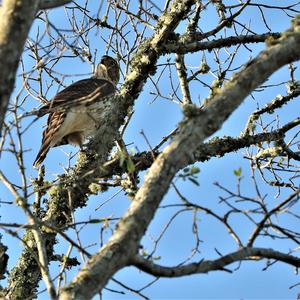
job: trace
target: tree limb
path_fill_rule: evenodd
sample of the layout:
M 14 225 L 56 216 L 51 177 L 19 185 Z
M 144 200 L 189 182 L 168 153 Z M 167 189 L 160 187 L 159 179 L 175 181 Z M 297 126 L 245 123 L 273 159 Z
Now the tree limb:
M 206 273 L 213 271 L 220 270 L 224 270 L 224 267 L 231 264 L 235 262 L 239 262 L 245 260 L 275 259 L 275 260 L 284 262 L 298 268 L 300 267 L 300 258 L 290 255 L 279 252 L 272 249 L 258 248 L 246 247 L 234 252 L 233 252 L 215 260 L 202 260 L 197 263 L 193 263 L 186 265 L 174 267 L 168 267 L 159 265 L 150 260 L 148 260 L 141 256 L 137 254 L 132 260 L 132 265 L 145 272 L 154 276 L 161 277 L 178 277 L 195 274 Z
M 14 87 L 15 79 L 20 57 L 23 51 L 23 48 L 36 12 L 39 4 L 39 0 L 4 0 L 0 12 L 0 64 L 1 68 L 0 77 L 0 136 L 1 134 L 2 128 L 9 101 L 9 99 Z
M 210 41 L 202 42 L 203 38 L 203 34 L 199 33 L 193 34 L 185 34 L 175 39 L 170 42 L 163 45 L 161 51 L 164 53 L 174 53 L 183 54 L 195 52 L 203 50 L 210 50 L 218 48 L 226 47 L 230 47 L 236 45 L 251 43 L 255 43 L 264 42 L 269 39 L 275 39 L 280 38 L 281 34 L 279 33 L 268 33 L 257 35 L 245 35 L 233 36 L 225 38 L 215 39 Z

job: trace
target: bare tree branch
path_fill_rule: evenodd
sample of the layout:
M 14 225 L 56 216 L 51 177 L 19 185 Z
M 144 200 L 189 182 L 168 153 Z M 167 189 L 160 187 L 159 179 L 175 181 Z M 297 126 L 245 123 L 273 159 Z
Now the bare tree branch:
M 224 38 L 217 39 L 209 41 L 203 42 L 204 36 L 200 33 L 195 33 L 191 34 L 185 34 L 177 38 L 173 41 L 162 46 L 162 53 L 174 53 L 183 54 L 195 52 L 203 50 L 210 50 L 225 47 L 230 47 L 235 45 L 251 43 L 255 43 L 264 42 L 269 39 L 275 39 L 280 38 L 281 34 L 279 33 L 269 33 L 254 35 L 243 35 L 235 36 Z
M 187 78 L 186 68 L 184 62 L 184 56 L 180 54 L 176 54 L 176 58 L 175 61 L 178 77 L 180 84 L 182 94 L 183 98 L 183 103 L 186 104 L 190 104 L 192 103 L 189 90 Z
M 298 189 L 277 205 L 265 215 L 263 219 L 257 224 L 257 226 L 251 235 L 248 241 L 247 246 L 251 247 L 259 234 L 263 228 L 265 224 L 270 218 L 272 215 L 276 213 L 286 205 L 296 198 L 296 197 L 299 198 L 300 189 Z
M 139 269 L 154 276 L 161 277 L 179 277 L 193 274 L 206 273 L 213 271 L 220 270 L 224 270 L 224 267 L 229 265 L 235 262 L 246 260 L 250 260 L 273 259 L 277 261 L 281 261 L 291 265 L 298 268 L 300 267 L 300 258 L 273 250 L 272 249 L 245 247 L 235 252 L 225 255 L 218 259 L 214 260 L 204 260 L 204 259 L 197 263 L 192 263 L 187 265 L 174 267 L 167 267 L 156 264 L 150 260 L 145 259 L 141 256 L 135 256 L 132 260 L 132 265 L 136 266 Z

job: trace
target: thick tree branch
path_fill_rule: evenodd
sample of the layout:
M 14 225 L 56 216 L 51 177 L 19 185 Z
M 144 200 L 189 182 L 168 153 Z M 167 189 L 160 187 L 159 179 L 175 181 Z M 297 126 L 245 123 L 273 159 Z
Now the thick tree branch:
M 1 68 L 0 77 L 0 136 L 1 134 L 2 128 L 9 101 L 9 99 L 14 87 L 15 79 L 20 57 L 23 51 L 24 44 L 28 35 L 29 30 L 34 19 L 39 4 L 39 0 L 4 0 L 0 12 L 0 70 Z
M 202 260 L 197 263 L 193 263 L 177 267 L 167 267 L 159 265 L 138 255 L 132 259 L 132 265 L 145 272 L 154 276 L 161 277 L 178 277 L 195 274 L 206 273 L 211 271 L 222 270 L 227 266 L 235 262 L 239 262 L 245 260 L 251 260 L 272 259 L 284 262 L 298 268 L 300 267 L 300 258 L 290 255 L 279 252 L 272 249 L 258 248 L 246 247 L 215 260 Z
M 296 60 L 300 59 L 300 31 L 299 20 L 297 17 L 292 28 L 273 46 L 268 48 L 246 66 L 244 70 L 235 75 L 217 95 L 212 99 L 210 103 L 203 111 L 195 107 L 191 107 L 186 111 L 189 116 L 182 124 L 182 129 L 172 142 L 154 162 L 145 178 L 145 182 L 138 192 L 130 207 L 118 224 L 117 228 L 107 244 L 89 260 L 87 264 L 67 287 L 63 289 L 60 299 L 85 299 L 91 297 L 96 291 L 101 289 L 110 277 L 121 268 L 129 264 L 131 257 L 137 253 L 139 243 L 155 213 L 173 178 L 178 170 L 186 166 L 197 147 L 208 137 L 217 131 L 234 110 L 238 107 L 250 92 L 265 81 L 269 76 L 284 65 Z M 180 9 L 186 11 L 192 3 L 183 0 L 180 5 L 175 1 L 170 11 L 174 19 Z M 159 31 L 150 44 L 154 47 L 160 44 L 158 39 L 163 39 L 164 33 Z M 158 28 L 165 28 L 164 24 Z M 167 25 L 170 19 L 166 19 Z
M 174 53 L 183 54 L 205 50 L 210 50 L 218 48 L 229 47 L 236 45 L 251 43 L 255 43 L 264 42 L 268 39 L 275 39 L 280 38 L 280 33 L 268 33 L 257 35 L 243 35 L 235 36 L 224 38 L 217 39 L 205 42 L 202 42 L 204 36 L 200 33 L 193 34 L 185 34 L 178 38 L 176 38 L 172 41 L 162 46 L 162 53 Z

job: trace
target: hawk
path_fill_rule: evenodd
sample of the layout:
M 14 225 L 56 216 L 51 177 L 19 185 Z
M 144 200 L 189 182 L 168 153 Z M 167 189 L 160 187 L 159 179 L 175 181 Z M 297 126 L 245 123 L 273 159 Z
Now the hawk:
M 43 131 L 42 142 L 41 146 L 33 165 L 37 168 L 44 160 L 50 148 L 61 145 L 70 144 L 79 145 L 82 150 L 84 140 L 95 133 L 101 124 L 101 107 L 105 98 L 115 93 L 117 84 L 119 80 L 119 66 L 116 60 L 109 56 L 105 55 L 97 66 L 95 71 L 93 77 L 75 82 L 61 91 L 48 103 L 39 109 L 38 114 L 39 117 L 49 113 L 46 129 Z

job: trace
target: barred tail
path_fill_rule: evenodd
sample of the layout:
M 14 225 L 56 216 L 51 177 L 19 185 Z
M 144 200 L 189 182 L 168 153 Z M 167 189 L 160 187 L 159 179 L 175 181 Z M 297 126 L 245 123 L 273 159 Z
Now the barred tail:
M 50 148 L 50 143 L 43 143 L 41 146 L 41 147 L 33 164 L 34 167 L 37 168 L 39 167 L 44 160 Z

